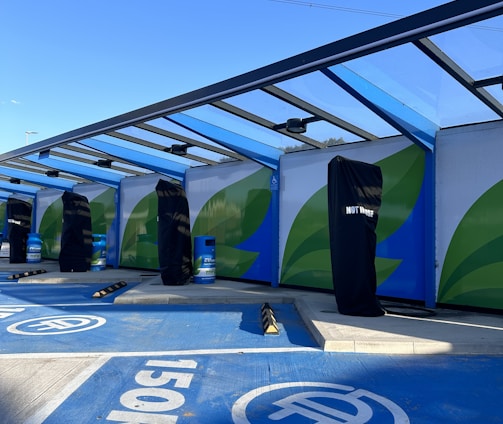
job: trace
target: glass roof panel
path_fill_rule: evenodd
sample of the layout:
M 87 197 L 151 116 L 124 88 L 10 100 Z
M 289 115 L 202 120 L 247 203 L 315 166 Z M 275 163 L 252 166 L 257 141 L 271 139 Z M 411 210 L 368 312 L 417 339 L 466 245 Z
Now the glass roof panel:
M 166 119 L 162 118 L 159 118 L 148 122 L 148 124 L 154 126 L 163 130 L 172 132 L 184 137 L 191 139 L 203 144 L 218 148 L 221 150 L 229 152 L 230 155 L 232 152 L 231 150 L 212 141 L 191 131 L 176 124 Z M 180 140 L 170 139 L 170 146 L 173 144 L 179 144 Z M 227 157 L 222 154 L 218 155 L 219 160 L 223 158 L 226 159 Z M 207 152 L 208 157 L 211 157 L 211 152 Z M 191 147 L 190 150 L 195 149 L 195 147 Z M 201 156 L 205 156 L 202 153 Z M 207 150 L 202 149 L 203 151 Z
M 19 166 L 19 167 L 26 168 L 29 172 L 33 172 L 44 173 L 48 170 L 48 167 L 44 167 L 34 163 L 23 160 L 18 160 L 16 161 L 9 161 L 5 163 L 0 164 L 2 165 L 9 166 L 9 165 L 15 168 Z
M 325 121 L 317 121 L 315 122 L 311 122 L 306 125 L 306 131 L 303 135 L 327 145 L 341 144 L 347 142 L 361 141 L 361 138 Z
M 498 17 L 486 20 L 474 25 L 463 27 L 453 30 L 431 37 L 431 40 L 437 45 L 475 80 L 479 80 L 503 75 L 503 15 Z
M 77 143 L 72 143 L 68 145 L 78 147 L 79 152 L 71 150 L 67 150 L 65 146 L 61 146 L 63 150 L 62 151 L 80 158 L 86 159 L 90 159 L 96 161 L 105 158 L 111 158 L 114 165 L 122 170 L 127 171 L 134 174 L 150 173 L 151 171 L 147 169 L 140 167 L 125 161 L 120 160 L 116 160 L 109 155 L 95 150 L 87 146 Z M 89 153 L 81 153 L 81 151 L 85 151 Z
M 103 154 L 100 152 L 98 152 L 85 146 L 77 145 L 78 148 L 86 152 L 78 152 L 70 150 L 65 147 L 68 147 L 64 145 L 51 149 L 51 152 L 56 153 L 60 153 L 67 154 L 73 156 L 79 159 L 90 161 L 96 161 L 103 158 Z M 69 144 L 70 147 L 74 146 L 74 143 Z
M 66 157 L 71 160 L 74 159 L 85 163 L 92 164 L 100 160 L 111 158 L 109 155 L 103 153 L 76 142 L 77 143 L 69 143 L 68 145 L 64 145 L 51 149 L 51 152 L 55 154 L 55 156 L 59 154 L 61 158 Z M 114 165 L 124 171 L 124 172 L 129 171 L 132 173 L 143 173 L 148 172 L 148 170 L 134 166 L 127 162 L 118 160 Z
M 225 161 L 236 160 L 228 156 L 213 152 L 200 147 L 195 146 L 191 146 L 187 151 L 192 155 L 202 157 L 211 161 L 217 162 L 221 162 Z M 203 165 L 205 164 L 200 164 Z
M 308 118 L 313 116 L 313 114 L 276 97 L 261 90 L 254 91 L 235 96 L 230 99 L 225 100 L 230 104 L 255 115 L 257 115 L 277 125 L 281 125 L 291 118 Z M 361 140 L 361 138 L 338 127 L 330 123 L 319 121 L 307 124 L 307 131 L 303 135 L 321 143 L 331 142 L 342 139 L 347 142 Z M 286 135 L 278 134 L 281 141 L 281 148 L 288 151 L 311 148 L 311 147 Z M 294 95 L 303 101 L 312 102 L 300 93 Z
M 97 173 L 101 173 L 108 174 L 115 177 L 118 176 L 123 177 L 128 175 L 127 173 L 122 171 L 111 169 L 102 169 L 95 166 L 85 164 L 78 160 L 77 156 L 76 159 L 72 159 L 56 156 L 58 155 L 53 155 L 46 159 L 50 162 L 55 161 L 59 163 L 66 164 L 70 166 L 81 167 L 88 169 L 88 173 L 90 177 L 94 176 Z M 45 159 L 36 159 L 41 160 L 43 165 L 45 163 Z M 65 169 L 66 172 L 70 172 L 66 168 Z M 75 175 L 79 175 L 78 171 Z M 54 167 L 51 164 L 50 167 Z
M 101 152 L 97 152 L 84 146 L 79 146 L 80 149 L 88 151 L 88 153 L 77 152 L 72 150 L 66 149 L 65 146 L 57 147 L 50 150 L 54 155 L 54 159 L 71 161 L 80 163 L 81 164 L 86 164 L 93 165 L 95 164 L 90 162 L 96 162 L 102 159 Z M 142 173 L 150 172 L 149 171 L 124 162 L 118 162 L 114 165 L 121 169 L 107 169 L 107 171 L 115 172 L 124 175 Z M 65 155 L 65 157 L 57 155 L 59 154 Z
M 161 148 L 169 147 L 173 144 L 173 140 L 167 137 L 133 126 L 131 126 L 119 130 L 118 132 L 124 134 L 159 145 Z
M 355 72 L 412 109 L 443 128 L 453 126 L 496 119 L 497 115 L 483 104 L 432 61 L 412 45 L 403 45 L 348 62 L 345 64 Z
M 289 92 L 313 105 L 378 137 L 385 137 L 399 134 L 396 130 L 378 116 L 364 106 L 357 100 L 336 84 L 319 72 L 315 72 L 282 82 L 276 85 L 284 90 Z M 342 138 L 346 141 L 352 141 L 361 140 L 361 138 L 355 135 L 340 129 L 341 133 L 334 136 L 336 138 Z
M 309 116 L 309 114 L 302 110 L 288 103 L 269 95 L 261 90 L 255 90 L 235 96 L 225 101 L 235 106 L 255 115 L 260 116 L 275 124 L 283 124 L 290 118 L 305 118 Z
M 206 105 L 189 110 L 186 114 L 201 120 L 212 124 L 231 132 L 239 134 L 263 144 L 278 148 L 283 150 L 289 146 L 301 144 L 287 136 L 268 129 L 259 125 L 246 120 L 229 113 L 208 105 Z
M 498 85 L 494 85 L 485 87 L 486 90 L 495 98 L 501 103 L 503 104 L 503 84 L 496 84 Z
M 127 127 L 117 132 L 124 134 L 143 140 L 148 143 L 153 143 L 159 146 L 159 148 L 150 146 L 145 146 L 152 150 L 147 150 L 146 153 L 150 152 L 150 154 L 157 155 L 157 152 L 167 152 L 163 148 L 168 148 L 178 144 L 184 144 L 182 142 L 151 131 L 136 127 Z M 225 156 L 221 154 L 193 146 L 190 146 L 190 148 L 187 152 L 191 155 L 218 162 Z M 192 158 L 191 166 L 197 166 L 206 164 Z M 137 144 L 139 149 L 143 148 L 142 144 Z
M 130 142 L 114 137 L 106 135 L 102 135 L 97 137 L 93 137 L 94 140 L 103 141 L 120 147 L 128 149 L 132 151 L 136 151 L 158 157 L 159 158 L 189 166 L 193 166 L 191 165 L 195 162 L 180 156 L 175 155 L 171 155 L 139 144 L 134 144 Z

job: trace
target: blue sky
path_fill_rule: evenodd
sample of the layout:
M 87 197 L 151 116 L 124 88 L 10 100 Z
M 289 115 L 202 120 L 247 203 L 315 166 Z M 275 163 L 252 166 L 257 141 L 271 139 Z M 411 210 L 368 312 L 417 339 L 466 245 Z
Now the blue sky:
M 26 142 L 25 131 L 37 131 L 27 138 L 32 143 L 203 87 L 399 18 L 444 3 L 440 0 L 380 0 L 320 0 L 313 2 L 297 0 L 130 0 L 89 0 L 78 2 L 66 0 L 0 0 L 0 153 L 23 147 Z

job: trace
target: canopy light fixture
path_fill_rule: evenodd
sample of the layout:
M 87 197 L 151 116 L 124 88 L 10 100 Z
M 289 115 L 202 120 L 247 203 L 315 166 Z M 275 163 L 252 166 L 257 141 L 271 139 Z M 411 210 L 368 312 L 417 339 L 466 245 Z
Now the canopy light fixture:
M 49 177 L 59 177 L 59 171 L 57 170 L 49 170 L 45 172 L 45 175 Z
M 306 122 L 299 118 L 292 118 L 287 120 L 286 125 L 285 127 L 288 132 L 298 134 L 306 132 Z
M 170 147 L 168 147 L 163 151 L 176 155 L 183 156 L 187 154 L 187 150 L 188 146 L 187 144 L 174 144 Z
M 307 131 L 307 124 L 314 122 L 320 121 L 323 119 L 316 115 L 304 118 L 292 118 L 288 119 L 285 123 L 277 124 L 271 128 L 276 131 L 281 131 L 285 130 L 290 133 L 295 134 L 301 134 Z
M 112 164 L 112 160 L 108 159 L 101 159 L 94 163 L 99 167 L 104 168 L 111 168 Z
M 22 181 L 18 178 L 10 178 L 9 182 L 13 184 L 20 184 L 21 182 Z

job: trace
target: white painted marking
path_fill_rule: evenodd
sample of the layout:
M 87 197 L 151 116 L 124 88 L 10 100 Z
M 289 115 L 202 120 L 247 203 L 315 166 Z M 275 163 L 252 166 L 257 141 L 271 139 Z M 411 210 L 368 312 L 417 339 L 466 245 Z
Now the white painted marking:
M 59 303 L 49 304 L 51 303 L 45 304 L 25 304 L 3 305 L 6 307 L 20 307 L 24 308 L 35 307 L 67 307 L 90 306 L 114 306 L 113 303 L 105 303 L 92 302 L 88 303 Z
M 111 358 L 103 356 L 103 357 L 97 359 L 67 385 L 59 394 L 33 415 L 26 420 L 23 424 L 41 424 L 50 415 L 71 395 Z
M 16 313 L 22 312 L 26 309 L 24 308 L 18 308 L 4 307 L 0 307 L 0 319 L 8 318 Z
M 395 424 L 409 424 L 410 420 L 402 408 L 387 398 L 365 390 L 355 389 L 350 386 L 320 382 L 290 382 L 273 384 L 256 388 L 246 393 L 235 402 L 232 408 L 232 419 L 235 424 L 251 424 L 247 416 L 247 408 L 250 402 L 266 393 L 269 401 L 275 396 L 272 392 L 288 388 L 291 394 L 283 398 L 279 397 L 273 404 L 281 408 L 267 417 L 272 421 L 287 420 L 289 416 L 297 414 L 303 416 L 316 423 L 330 423 L 334 424 L 344 422 L 358 424 L 369 422 L 373 415 L 372 408 L 365 403 L 365 399 L 370 399 L 381 404 L 392 414 Z M 353 406 L 352 415 L 319 403 L 311 399 L 319 399 L 324 397 L 331 398 L 346 402 Z M 315 388 L 317 391 L 308 391 L 307 388 Z
M 188 350 L 172 351 L 154 351 L 132 352 L 78 352 L 56 353 L 24 353 L 0 354 L 0 359 L 11 359 L 15 358 L 32 359 L 40 358 L 44 359 L 51 358 L 69 358 L 92 357 L 124 357 L 175 356 L 204 355 L 237 354 L 264 353 L 279 353 L 302 352 L 323 352 L 321 348 L 299 347 L 288 347 L 284 348 L 251 348 L 213 349 Z
M 386 315 L 391 315 L 395 318 L 409 319 L 416 320 L 425 321 L 434 323 L 454 325 L 460 326 L 473 327 L 477 328 L 495 330 L 499 331 L 503 331 L 503 327 L 488 326 L 488 325 L 469 323 L 457 322 L 446 320 L 437 319 L 433 319 L 417 317 L 410 317 L 398 315 L 394 315 L 390 313 Z
M 58 316 L 48 316 L 35 318 L 15 323 L 7 327 L 7 331 L 14 334 L 42 336 L 49 335 L 58 335 L 78 332 L 90 330 L 102 326 L 107 322 L 105 318 L 92 315 L 60 315 Z

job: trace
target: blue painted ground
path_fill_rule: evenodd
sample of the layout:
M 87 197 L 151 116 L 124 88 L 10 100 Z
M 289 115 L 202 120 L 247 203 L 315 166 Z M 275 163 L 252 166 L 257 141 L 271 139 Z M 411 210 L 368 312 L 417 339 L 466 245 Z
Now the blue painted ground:
M 263 336 L 260 305 L 105 305 L 94 306 L 37 307 L 27 309 L 0 320 L 0 331 L 2 335 L 1 353 L 52 352 L 126 352 L 163 351 L 214 348 L 241 348 L 299 346 L 316 346 L 316 345 L 291 304 L 271 305 L 274 309 L 280 332 L 279 336 Z
M 260 305 L 116 305 L 111 302 L 115 294 L 93 300 L 92 295 L 101 285 L 89 284 L 38 285 L 0 284 L 0 354 L 27 354 L 31 359 L 39 355 L 77 355 L 93 353 L 96 357 L 76 380 L 69 383 L 60 396 L 38 413 L 45 424 L 84 423 L 266 424 L 271 423 L 315 424 L 365 423 L 370 424 L 503 423 L 501 404 L 503 397 L 503 357 L 438 355 L 423 356 L 350 354 L 320 352 L 292 304 L 272 304 L 280 331 L 280 336 L 263 336 Z
M 10 281 L 0 282 L 0 305 L 25 304 L 29 305 L 34 304 L 40 304 L 87 303 L 91 302 L 96 303 L 112 303 L 116 297 L 131 288 L 135 287 L 139 283 L 128 283 L 126 287 L 117 290 L 101 298 L 93 298 L 93 294 L 98 291 L 118 282 L 116 281 L 97 283 L 87 283 L 81 284 L 77 283 L 55 284 L 26 284 Z
M 343 354 L 316 352 L 225 354 L 176 356 L 112 358 L 75 392 L 44 423 L 59 424 L 63 422 L 186 423 L 244 424 L 289 423 L 367 423 L 371 424 L 400 423 L 428 424 L 443 423 L 502 423 L 501 402 L 503 394 L 503 359 L 498 357 L 436 356 L 423 357 Z

